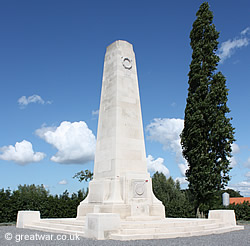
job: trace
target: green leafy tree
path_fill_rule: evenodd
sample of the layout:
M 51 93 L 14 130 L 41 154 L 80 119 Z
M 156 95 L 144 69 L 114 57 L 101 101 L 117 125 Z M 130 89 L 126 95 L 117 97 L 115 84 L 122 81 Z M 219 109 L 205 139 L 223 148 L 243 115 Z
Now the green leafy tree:
M 180 185 L 179 181 L 174 181 L 171 176 L 167 179 L 165 175 L 161 173 L 156 172 L 152 177 L 152 181 L 153 191 L 156 197 L 160 200 L 161 200 L 165 208 L 166 217 L 194 217 L 194 212 L 193 214 L 194 209 L 191 203 L 190 203 L 186 193 L 180 189 Z
M 67 190 L 61 195 L 50 195 L 48 189 L 47 191 L 43 185 L 19 185 L 17 190 L 12 191 L 9 189 L 5 190 L 0 188 L 0 223 L 15 222 L 17 218 L 18 211 L 23 210 L 35 210 L 40 211 L 42 218 L 65 218 L 67 217 L 72 218 L 76 217 L 77 207 L 87 194 L 84 190 L 80 190 L 76 193 L 72 193 L 71 196 Z
M 93 179 L 93 172 L 92 172 L 89 170 L 84 170 L 83 172 L 83 170 L 79 172 L 74 175 L 73 178 L 77 178 L 79 182 L 86 181 L 86 182 Z
M 236 211 L 235 212 L 237 222 L 238 220 L 249 221 L 250 221 L 250 203 L 245 201 L 243 203 L 237 204 L 234 203 L 229 205 L 228 208 L 228 209 Z
M 12 210 L 12 206 L 11 193 L 10 189 L 4 190 L 5 189 L 1 189 L 0 192 L 0 223 L 9 222 L 13 221 L 12 220 L 11 214 L 10 211 Z
M 227 192 L 228 193 L 230 197 L 243 197 L 240 193 L 239 191 L 236 191 L 232 189 L 228 189 L 221 191 L 221 195 L 225 192 Z
M 189 184 L 189 188 L 194 197 L 196 210 L 202 205 L 209 207 L 211 206 L 217 192 L 225 187 L 230 179 L 229 173 L 230 169 L 231 146 L 234 140 L 234 129 L 229 121 L 232 120 L 225 115 L 230 112 L 227 103 L 228 90 L 226 87 L 226 80 L 221 72 L 216 73 L 219 58 L 216 54 L 218 47 L 218 42 L 219 32 L 217 32 L 213 23 L 213 13 L 210 11 L 208 2 L 203 2 L 196 14 L 197 18 L 194 22 L 190 35 L 191 40 L 190 44 L 193 51 L 191 64 L 190 64 L 188 96 L 185 112 L 184 127 L 181 136 L 181 142 L 184 156 L 188 163 L 188 168 L 186 174 Z

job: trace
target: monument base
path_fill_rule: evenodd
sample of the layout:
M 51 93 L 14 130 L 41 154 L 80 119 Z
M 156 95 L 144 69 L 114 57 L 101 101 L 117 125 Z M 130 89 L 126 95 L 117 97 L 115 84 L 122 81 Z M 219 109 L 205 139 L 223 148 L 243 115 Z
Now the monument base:
M 77 211 L 77 219 L 80 219 L 84 217 L 89 213 L 115 213 L 119 214 L 121 219 L 125 219 L 129 217 L 144 218 L 142 217 L 152 218 L 153 221 L 156 218 L 161 219 L 165 219 L 165 208 L 162 203 L 162 202 L 157 199 L 153 193 L 152 188 L 152 183 L 149 174 L 145 175 L 146 174 L 132 174 L 114 179 L 108 178 L 104 179 L 92 180 L 89 184 L 89 193 L 86 199 L 79 204 Z
M 165 209 L 163 205 L 161 204 L 157 204 L 149 206 L 144 204 L 140 205 L 139 204 L 132 206 L 134 205 L 118 204 L 97 204 L 85 203 L 81 203 L 78 207 L 77 215 L 77 219 L 82 220 L 87 214 L 92 213 L 112 213 L 119 214 L 121 219 L 127 219 L 138 218 L 142 218 L 142 220 L 145 216 L 149 221 L 151 217 L 151 219 L 154 220 L 159 219 L 157 220 L 164 219 L 165 217 Z
M 236 226 L 236 219 L 234 210 L 210 210 L 209 213 L 208 218 L 211 219 L 215 219 L 232 226 Z
M 86 224 L 85 236 L 89 238 L 94 238 L 100 240 L 104 239 L 109 238 L 111 234 L 118 233 L 119 233 L 120 226 L 121 223 L 119 214 L 109 213 L 89 213 L 91 214 L 87 214 L 86 219 L 85 226 Z
M 225 233 L 244 229 L 244 226 L 237 226 L 235 222 L 235 216 L 234 211 L 222 210 L 214 210 L 209 212 L 209 219 L 168 218 L 157 220 L 152 220 L 153 216 L 147 217 L 127 217 L 127 219 L 120 219 L 119 214 L 109 213 L 91 213 L 80 219 L 73 218 L 63 219 L 41 219 L 37 216 L 40 212 L 19 211 L 19 217 L 17 225 L 18 228 L 24 228 L 53 233 L 59 233 L 75 235 L 83 237 L 93 238 L 99 240 L 105 239 L 122 240 L 129 240 L 162 239 L 182 237 L 186 237 L 207 235 Z M 229 215 L 229 220 L 226 216 Z

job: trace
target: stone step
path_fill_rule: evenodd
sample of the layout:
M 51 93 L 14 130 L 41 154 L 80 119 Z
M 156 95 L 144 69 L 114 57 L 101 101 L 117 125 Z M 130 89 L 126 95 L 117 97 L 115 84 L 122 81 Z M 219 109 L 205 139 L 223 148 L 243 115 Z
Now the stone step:
M 84 224 L 80 225 L 76 225 L 70 224 L 51 222 L 42 221 L 40 222 L 33 222 L 32 225 L 39 227 L 50 228 L 54 228 L 63 230 L 76 231 L 80 231 L 84 232 L 85 226 Z
M 50 218 L 52 219 L 41 219 L 40 222 L 54 223 L 59 224 L 75 225 L 85 225 L 85 220 L 81 219 L 82 220 L 78 220 L 74 218 L 59 219 L 55 218 Z
M 122 221 L 121 228 L 124 229 L 128 229 L 155 228 L 171 228 L 187 226 L 186 227 L 194 226 L 198 226 L 205 225 L 205 226 L 217 224 L 218 222 L 215 220 L 199 219 L 201 220 L 189 220 L 191 219 L 182 220 L 174 219 L 176 220 L 168 219 L 162 219 L 164 220 L 154 221 L 136 221 L 134 222 Z
M 244 229 L 244 226 L 229 226 L 217 220 L 211 219 L 172 219 L 167 218 L 162 220 L 154 221 L 133 221 L 121 220 L 121 227 L 119 232 L 111 233 L 108 238 L 115 240 L 130 240 L 151 239 L 155 239 L 172 238 L 181 237 L 200 236 L 205 235 L 223 233 L 238 230 Z M 67 219 L 42 219 L 38 222 L 35 222 L 25 225 L 24 228 L 47 232 L 53 233 L 66 234 L 76 235 L 80 236 L 85 237 L 85 220 Z
M 47 232 L 54 233 L 65 234 L 76 235 L 84 237 L 84 231 L 82 230 L 74 230 L 64 229 L 56 227 L 48 227 L 41 225 L 29 224 L 31 225 L 25 225 L 24 229 L 25 228 L 35 230 Z
M 178 227 L 155 228 L 157 227 L 146 228 L 142 228 L 132 229 L 131 228 L 127 229 L 121 229 L 120 232 L 122 234 L 127 234 L 125 235 L 134 234 L 148 234 L 161 233 L 184 232 L 208 230 L 212 230 L 220 228 L 225 226 L 222 224 L 210 224 L 208 225 L 201 225 L 195 226 L 197 225 L 191 226 L 187 226 L 183 225 Z
M 110 239 L 117 240 L 140 240 L 145 239 L 143 240 L 151 239 L 155 239 L 174 238 L 181 237 L 200 236 L 213 234 L 217 234 L 229 232 L 237 230 L 242 230 L 242 227 L 222 227 L 224 228 L 219 228 L 203 230 L 189 231 L 176 232 L 164 233 L 158 233 L 160 232 L 155 233 L 139 234 L 128 234 L 128 235 L 120 233 L 121 234 L 112 234 L 110 235 Z
M 159 216 L 128 216 L 130 217 L 126 217 L 126 221 L 158 221 L 163 219 Z

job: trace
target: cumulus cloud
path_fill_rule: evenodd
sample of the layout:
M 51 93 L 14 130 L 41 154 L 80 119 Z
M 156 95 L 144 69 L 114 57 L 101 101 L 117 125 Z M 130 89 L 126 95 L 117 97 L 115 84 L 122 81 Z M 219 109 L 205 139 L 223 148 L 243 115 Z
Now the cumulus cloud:
M 36 131 L 36 134 L 43 139 L 48 143 L 54 146 L 58 151 L 55 155 L 51 157 L 51 160 L 58 163 L 67 164 L 83 164 L 93 160 L 94 158 L 96 139 L 92 132 L 88 127 L 86 123 L 82 121 L 78 122 L 70 122 L 64 121 L 57 127 L 46 127 L 44 126 Z
M 158 142 L 162 144 L 164 150 L 168 150 L 176 154 L 176 162 L 177 162 L 181 172 L 184 177 L 185 175 L 185 171 L 187 168 L 187 164 L 186 160 L 182 157 L 182 149 L 180 141 L 180 135 L 183 129 L 184 125 L 184 121 L 183 119 L 167 118 L 155 118 L 146 128 L 146 130 L 149 134 L 149 139 Z
M 157 171 L 162 173 L 167 177 L 171 176 L 170 175 L 170 173 L 168 169 L 164 164 L 164 160 L 165 159 L 161 158 L 154 159 L 153 156 L 149 155 L 148 154 L 147 161 L 147 167 L 149 172 L 157 172 Z
M 221 63 L 223 63 L 226 59 L 231 57 L 234 52 L 238 49 L 249 45 L 249 38 L 245 36 L 248 35 L 250 32 L 250 27 L 248 27 L 241 32 L 241 37 L 237 37 L 233 39 L 230 39 L 222 43 L 218 51 L 218 54 L 221 59 Z
M 188 169 L 188 165 L 186 160 L 184 159 L 182 155 L 182 151 L 180 135 L 183 129 L 184 125 L 184 121 L 183 119 L 167 118 L 156 118 L 146 127 L 146 131 L 147 131 L 149 135 L 149 139 L 158 142 L 162 144 L 164 150 L 168 150 L 176 154 L 176 163 L 177 163 L 180 170 L 182 176 L 185 177 L 186 170 Z M 239 153 L 240 149 L 238 145 L 235 143 L 233 143 L 232 148 L 232 153 L 235 154 Z M 237 158 L 233 156 L 230 160 L 231 161 L 230 166 L 233 167 L 237 165 Z M 249 159 L 249 168 L 250 166 L 250 157 Z
M 28 104 L 32 103 L 45 104 L 50 104 L 53 102 L 49 101 L 45 102 L 41 97 L 41 96 L 35 94 L 33 95 L 28 97 L 24 96 L 23 96 L 18 99 L 18 103 L 21 108 L 25 108 Z
M 64 185 L 68 184 L 68 181 L 65 179 L 62 180 L 57 183 L 60 185 Z
M 21 142 L 16 142 L 15 146 L 9 145 L 10 146 L 5 146 L 0 148 L 0 152 L 2 152 L 0 155 L 0 159 L 3 160 L 9 161 L 13 161 L 18 164 L 23 165 L 34 162 L 38 162 L 45 158 L 45 154 L 40 152 L 34 152 L 32 146 L 32 144 L 28 141 L 24 140 Z
M 170 150 L 180 155 L 182 152 L 180 141 L 180 135 L 184 126 L 184 121 L 183 119 L 179 119 L 171 118 L 173 119 L 167 118 L 155 118 L 146 128 L 146 130 L 149 134 L 149 138 L 154 141 L 160 142 L 165 150 Z

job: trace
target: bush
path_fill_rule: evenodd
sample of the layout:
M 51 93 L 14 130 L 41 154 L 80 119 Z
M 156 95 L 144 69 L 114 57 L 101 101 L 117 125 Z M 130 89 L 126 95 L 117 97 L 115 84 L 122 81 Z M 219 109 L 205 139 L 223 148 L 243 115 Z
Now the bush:
M 189 195 L 187 191 L 182 191 L 180 188 L 180 184 L 177 180 L 176 183 L 171 177 L 167 179 L 165 175 L 161 173 L 156 172 L 153 176 L 152 179 L 153 191 L 156 197 L 160 200 L 161 200 L 165 208 L 166 217 L 195 217 L 194 208 L 192 204 L 189 199 Z
M 20 185 L 17 190 L 13 191 L 12 193 L 10 189 L 5 190 L 3 189 L 0 190 L 0 223 L 12 222 L 16 221 L 18 211 L 23 210 L 31 210 L 40 211 L 41 215 L 41 218 L 71 218 L 76 217 L 77 207 L 82 200 L 86 197 L 86 192 L 83 190 L 79 190 L 77 194 L 73 193 L 70 197 L 67 190 L 60 196 L 56 195 L 54 196 L 49 194 L 49 191 L 46 190 L 43 185 L 39 186 L 31 185 Z
M 235 211 L 236 219 L 237 220 L 241 220 L 250 221 L 250 203 L 248 202 L 244 202 L 241 204 L 230 204 L 227 208 Z

